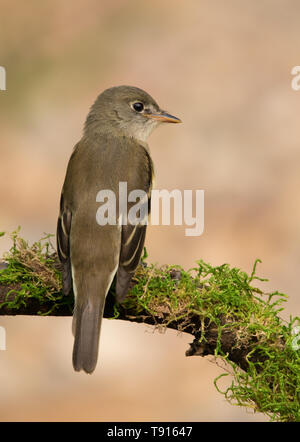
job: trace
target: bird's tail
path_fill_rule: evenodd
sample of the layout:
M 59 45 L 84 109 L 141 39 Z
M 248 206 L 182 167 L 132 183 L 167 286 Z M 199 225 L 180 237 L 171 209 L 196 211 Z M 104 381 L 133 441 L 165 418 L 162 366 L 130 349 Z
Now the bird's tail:
M 97 363 L 100 332 L 105 302 L 105 296 L 98 296 L 97 298 L 89 299 L 83 304 L 76 302 L 73 317 L 73 322 L 72 326 L 74 338 L 73 357 L 73 366 L 76 371 L 84 370 L 87 373 L 93 373 Z

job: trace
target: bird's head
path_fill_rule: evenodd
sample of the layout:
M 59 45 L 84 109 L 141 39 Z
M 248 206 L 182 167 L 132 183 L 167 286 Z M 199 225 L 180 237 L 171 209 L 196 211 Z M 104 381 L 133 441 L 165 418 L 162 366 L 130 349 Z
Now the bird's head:
M 181 123 L 180 119 L 162 110 L 153 98 L 146 92 L 138 88 L 130 86 L 118 86 L 106 90 L 100 94 L 92 107 L 87 119 L 85 127 L 86 131 L 90 130 L 107 131 L 120 131 L 141 141 L 145 141 L 154 129 L 161 123 Z

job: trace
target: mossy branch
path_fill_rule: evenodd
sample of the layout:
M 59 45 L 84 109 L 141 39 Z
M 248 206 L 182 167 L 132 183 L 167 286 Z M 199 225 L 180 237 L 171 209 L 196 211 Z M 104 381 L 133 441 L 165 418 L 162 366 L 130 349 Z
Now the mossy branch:
M 105 317 L 149 324 L 161 330 L 168 328 L 191 334 L 194 339 L 186 353 L 187 356 L 197 355 L 202 356 L 211 355 L 222 358 L 226 362 L 229 369 L 214 381 L 219 392 L 218 379 L 225 375 L 232 375 L 231 385 L 223 393 L 227 400 L 236 405 L 242 405 L 264 413 L 273 420 L 288 421 L 300 421 L 300 345 L 300 340 L 292 334 L 300 320 L 296 317 L 285 323 L 278 314 L 282 309 L 282 303 L 286 301 L 286 295 L 276 292 L 265 294 L 254 285 L 255 280 L 265 281 L 256 275 L 257 259 L 251 275 L 225 264 L 216 268 L 202 261 L 197 262 L 197 267 L 187 271 L 178 266 L 167 266 L 145 265 L 145 255 L 135 275 L 131 289 L 123 304 L 116 304 L 114 299 L 113 287 L 106 301 Z M 30 246 L 15 231 L 12 235 L 13 246 L 3 258 L 6 264 L 0 272 L 0 315 L 44 315 L 67 316 L 72 315 L 73 305 L 73 296 L 64 296 L 61 292 L 61 276 L 59 263 L 49 235 Z

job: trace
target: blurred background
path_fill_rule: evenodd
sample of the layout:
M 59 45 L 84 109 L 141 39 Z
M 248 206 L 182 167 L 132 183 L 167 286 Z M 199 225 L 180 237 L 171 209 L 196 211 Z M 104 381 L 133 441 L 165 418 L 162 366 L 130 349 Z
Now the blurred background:
M 300 160 L 299 137 L 300 93 L 291 88 L 291 67 L 300 64 L 300 3 L 296 0 L 222 0 L 172 0 L 144 2 L 133 0 L 26 1 L 0 0 L 0 64 L 7 70 L 7 91 L 0 91 L 0 135 L 1 139 L 0 176 L 0 230 L 10 232 L 20 225 L 22 236 L 30 241 L 39 240 L 43 233 L 55 233 L 60 193 L 68 161 L 74 145 L 81 137 L 83 124 L 90 106 L 98 94 L 108 87 L 123 84 L 135 85 L 149 92 L 161 106 L 182 119 L 184 124 L 176 126 L 163 126 L 152 135 L 149 141 L 156 172 L 156 189 L 205 189 L 205 231 L 201 237 L 185 237 L 184 227 L 149 226 L 146 242 L 150 262 L 178 264 L 190 269 L 200 257 L 214 265 L 228 263 L 250 273 L 256 257 L 263 261 L 257 272 L 270 280 L 261 286 L 266 291 L 278 290 L 290 295 L 282 316 L 299 315 L 300 215 Z M 213 379 L 224 371 L 209 358 L 186 358 L 184 354 L 192 337 L 170 331 L 160 335 L 149 327 L 118 321 L 103 320 L 100 360 L 93 376 L 73 372 L 71 361 L 72 345 L 71 318 L 1 317 L 0 324 L 7 329 L 7 351 L 0 351 L 0 420 L 5 420 L 196 421 L 263 421 L 268 419 L 261 414 L 229 405 L 215 389 Z M 1 254 L 12 245 L 6 235 L 0 242 Z

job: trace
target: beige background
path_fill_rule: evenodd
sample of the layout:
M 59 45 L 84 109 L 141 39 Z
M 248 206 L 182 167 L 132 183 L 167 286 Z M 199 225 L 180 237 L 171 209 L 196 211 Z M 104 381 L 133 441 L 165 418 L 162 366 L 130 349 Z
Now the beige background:
M 67 1 L 1 0 L 0 35 L 0 64 L 7 69 L 7 92 L 0 92 L 1 157 L 0 162 L 0 230 L 11 231 L 21 224 L 23 237 L 36 241 L 46 232 L 55 232 L 60 192 L 68 160 L 74 144 L 79 140 L 87 111 L 99 92 L 112 85 L 127 84 L 139 86 L 149 92 L 162 106 L 183 119 L 183 125 L 162 127 L 149 139 L 155 166 L 157 188 L 205 189 L 205 233 L 199 238 L 185 238 L 184 227 L 152 227 L 148 228 L 147 245 L 150 261 L 192 267 L 199 257 L 216 265 L 226 262 L 250 272 L 255 258 L 261 258 L 260 274 L 270 279 L 262 286 L 267 290 L 280 290 L 290 295 L 283 317 L 299 314 L 300 214 L 299 133 L 300 93 L 291 89 L 291 68 L 300 64 L 300 2 L 290 0 L 223 0 L 107 1 L 91 0 Z M 191 337 L 170 332 L 160 335 L 145 326 L 104 320 L 101 342 L 101 357 L 96 372 L 91 376 L 73 373 L 71 363 L 72 342 L 70 318 L 17 318 L 1 318 L 0 323 L 7 330 L 7 351 L 0 352 L 0 420 L 175 420 L 198 421 L 267 420 L 264 416 L 229 405 L 213 386 L 213 379 L 223 371 L 209 359 L 183 357 Z M 1 253 L 11 245 L 5 237 L 0 242 Z

